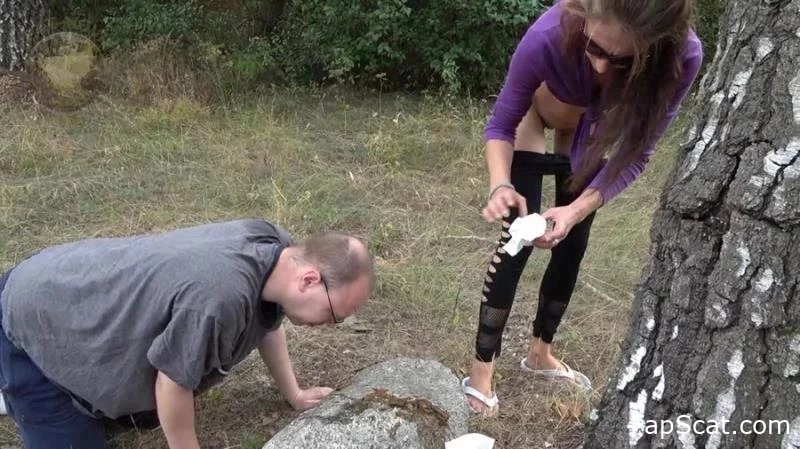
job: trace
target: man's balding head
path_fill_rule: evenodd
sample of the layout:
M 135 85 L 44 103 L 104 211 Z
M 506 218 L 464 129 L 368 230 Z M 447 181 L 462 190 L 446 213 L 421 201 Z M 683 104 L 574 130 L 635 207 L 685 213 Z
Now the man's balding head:
M 345 233 L 334 231 L 328 231 L 313 236 L 298 245 L 302 252 L 302 257 L 305 262 L 313 264 L 320 268 L 330 289 L 351 283 L 363 276 L 370 280 L 370 285 L 374 284 L 374 262 L 364 242 L 357 237 Z
M 304 262 L 318 267 L 328 287 L 332 291 L 345 287 L 351 287 L 356 283 L 362 286 L 357 290 L 366 290 L 365 294 L 358 294 L 359 298 L 352 298 L 354 302 L 353 307 L 357 308 L 371 295 L 375 282 L 375 274 L 374 261 L 364 241 L 352 235 L 336 231 L 328 231 L 312 236 L 298 245 L 302 258 Z

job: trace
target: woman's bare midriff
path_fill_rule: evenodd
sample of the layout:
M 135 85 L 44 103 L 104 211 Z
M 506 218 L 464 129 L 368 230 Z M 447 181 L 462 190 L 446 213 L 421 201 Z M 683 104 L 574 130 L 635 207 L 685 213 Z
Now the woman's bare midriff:
M 515 149 L 519 151 L 527 151 L 545 153 L 547 148 L 545 137 L 545 129 L 549 128 L 554 130 L 554 138 L 553 151 L 557 154 L 569 155 L 573 137 L 585 108 L 562 102 L 550 90 L 544 82 L 540 87 L 535 91 L 530 109 L 523 118 L 517 128 L 516 133 Z

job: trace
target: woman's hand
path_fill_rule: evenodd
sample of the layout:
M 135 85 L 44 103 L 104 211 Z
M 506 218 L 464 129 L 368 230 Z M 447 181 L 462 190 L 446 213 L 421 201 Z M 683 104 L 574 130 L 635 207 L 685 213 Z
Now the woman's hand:
M 574 225 L 581 221 L 579 213 L 572 205 L 550 208 L 541 215 L 546 219 L 554 222 L 554 226 L 552 230 L 548 231 L 542 236 L 533 242 L 534 246 L 541 249 L 549 249 L 554 247 L 560 243 L 568 234 Z
M 518 209 L 520 217 L 527 215 L 527 208 L 526 199 L 510 186 L 501 186 L 495 189 L 488 201 L 487 205 L 482 211 L 483 218 L 488 222 L 502 219 L 510 215 L 510 208 L 515 207 Z

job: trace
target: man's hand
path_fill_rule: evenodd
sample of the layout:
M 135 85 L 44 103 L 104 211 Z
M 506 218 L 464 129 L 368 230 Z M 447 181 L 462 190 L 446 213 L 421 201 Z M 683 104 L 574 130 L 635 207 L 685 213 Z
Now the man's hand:
M 334 391 L 333 389 L 326 387 L 316 387 L 304 390 L 299 390 L 295 396 L 289 401 L 292 407 L 297 410 L 304 411 L 318 406 L 324 398 Z
M 155 383 L 155 393 L 159 420 L 170 449 L 200 449 L 195 430 L 194 415 L 194 397 L 192 391 L 184 388 L 176 383 L 165 374 L 159 371 Z
M 262 359 L 274 378 L 277 385 L 283 396 L 292 407 L 298 410 L 306 410 L 317 406 L 333 390 L 325 387 L 320 387 L 303 390 L 298 385 L 288 351 L 285 331 L 282 327 L 274 331 L 267 333 L 259 344 L 259 351 Z

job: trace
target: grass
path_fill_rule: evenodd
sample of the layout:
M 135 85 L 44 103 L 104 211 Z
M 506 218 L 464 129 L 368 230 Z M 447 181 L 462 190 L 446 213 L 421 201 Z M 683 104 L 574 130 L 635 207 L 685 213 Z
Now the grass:
M 280 90 L 276 88 L 227 107 L 210 107 L 182 97 L 144 107 L 106 98 L 85 109 L 70 113 L 53 113 L 33 108 L 10 110 L 0 116 L 0 236 L 0 269 L 8 268 L 38 248 L 79 238 L 152 232 L 205 222 L 259 216 L 277 221 L 299 238 L 321 229 L 334 228 L 358 233 L 366 238 L 378 259 L 379 281 L 374 298 L 357 317 L 360 328 L 312 329 L 288 326 L 290 348 L 301 384 L 342 387 L 361 369 L 382 359 L 403 355 L 437 358 L 460 374 L 468 368 L 473 346 L 482 278 L 499 229 L 479 219 L 487 188 L 481 134 L 489 103 L 393 95 L 360 94 L 338 90 Z M 555 342 L 559 355 L 593 379 L 601 392 L 616 365 L 627 324 L 633 288 L 648 257 L 650 218 L 675 153 L 673 139 L 667 141 L 642 179 L 598 214 L 577 291 Z M 507 331 L 496 380 L 502 407 L 499 418 L 473 421 L 472 429 L 496 437 L 499 448 L 576 448 L 583 435 L 582 423 L 559 412 L 571 399 L 527 380 L 516 368 L 525 350 L 535 307 L 536 292 L 548 255 L 536 251 L 524 275 Z M 256 448 L 298 414 L 282 401 L 266 370 L 252 357 L 224 384 L 198 400 L 198 427 L 203 448 Z M 134 431 L 114 436 L 114 449 L 150 449 L 167 447 L 159 431 Z M 19 442 L 9 419 L 0 419 L 0 447 Z M 544 204 L 553 203 L 549 187 Z

